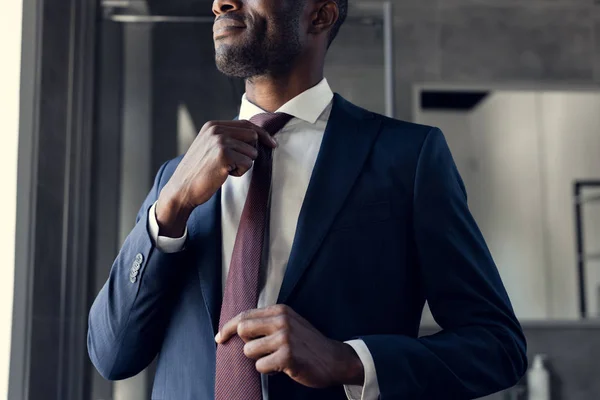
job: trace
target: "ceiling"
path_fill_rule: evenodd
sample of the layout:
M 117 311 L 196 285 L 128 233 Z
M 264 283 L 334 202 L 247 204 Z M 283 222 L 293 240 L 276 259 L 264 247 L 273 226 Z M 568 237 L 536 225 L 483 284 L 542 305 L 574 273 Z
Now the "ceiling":
M 212 0 L 102 0 L 103 8 L 118 10 L 118 14 L 141 15 L 185 16 L 213 16 L 212 11 Z

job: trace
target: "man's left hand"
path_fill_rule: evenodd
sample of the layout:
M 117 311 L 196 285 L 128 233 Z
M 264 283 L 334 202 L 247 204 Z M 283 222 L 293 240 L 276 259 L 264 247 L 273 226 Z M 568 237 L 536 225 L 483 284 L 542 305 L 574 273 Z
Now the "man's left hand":
M 240 314 L 225 324 L 215 339 L 219 344 L 227 341 L 237 333 L 245 343 L 244 352 L 247 357 L 256 360 L 256 370 L 263 374 L 284 373 L 302 385 L 314 388 L 323 388 L 338 385 L 362 385 L 364 381 L 364 372 L 361 360 L 350 345 L 329 339 L 324 336 L 307 321 L 286 305 L 276 305 L 265 308 L 249 310 Z

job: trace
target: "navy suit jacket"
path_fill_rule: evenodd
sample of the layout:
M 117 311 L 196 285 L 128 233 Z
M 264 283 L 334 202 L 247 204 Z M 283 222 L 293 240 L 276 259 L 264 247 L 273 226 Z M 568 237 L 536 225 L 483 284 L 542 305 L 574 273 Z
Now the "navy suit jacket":
M 335 95 L 331 115 L 298 221 L 297 229 L 278 302 L 287 304 L 329 338 L 341 341 L 359 338 L 365 342 L 373 356 L 382 399 L 472 399 L 515 385 L 526 369 L 526 343 L 495 264 L 469 209 L 463 184 L 442 133 L 435 128 L 395 120 L 366 111 Z M 220 191 L 193 212 L 188 222 L 188 240 L 184 252 L 166 255 L 154 246 L 147 228 L 148 211 L 182 158 L 164 163 L 130 233 L 113 265 L 109 278 L 90 310 L 88 344 L 90 358 L 103 377 L 114 380 L 130 377 L 142 371 L 158 355 L 158 361 L 152 400 L 213 400 L 216 349 L 214 340 L 221 303 L 221 248 Z M 297 383 L 282 373 L 268 377 L 269 400 L 345 400 L 344 388 L 310 389 Z M 426 300 L 443 331 L 433 336 L 418 338 L 421 313 Z M 136 279 L 129 279 L 134 260 L 141 261 Z

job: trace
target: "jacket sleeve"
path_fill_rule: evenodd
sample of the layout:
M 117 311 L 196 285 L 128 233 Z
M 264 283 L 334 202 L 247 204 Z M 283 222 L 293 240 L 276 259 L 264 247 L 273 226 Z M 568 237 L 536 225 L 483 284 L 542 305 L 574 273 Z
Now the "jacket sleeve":
M 91 361 L 102 376 L 107 379 L 114 380 L 124 379 L 135 375 L 149 365 L 159 351 L 164 335 L 169 313 L 177 290 L 177 281 L 178 271 L 185 267 L 186 252 L 167 254 L 156 249 L 148 231 L 148 210 L 157 199 L 160 191 L 162 175 L 167 164 L 160 168 L 151 190 L 138 213 L 135 226 L 125 241 L 113 265 L 108 279 L 95 300 L 89 313 L 88 332 L 88 351 Z
M 433 128 L 424 140 L 416 170 L 414 186 L 413 226 L 422 286 L 434 318 L 443 330 L 432 336 L 417 338 L 398 335 L 379 335 L 362 337 L 374 357 L 382 400 L 397 399 L 467 399 L 478 398 L 514 386 L 523 375 L 527 367 L 525 339 L 489 250 L 468 208 L 465 189 L 443 135 L 439 129 Z

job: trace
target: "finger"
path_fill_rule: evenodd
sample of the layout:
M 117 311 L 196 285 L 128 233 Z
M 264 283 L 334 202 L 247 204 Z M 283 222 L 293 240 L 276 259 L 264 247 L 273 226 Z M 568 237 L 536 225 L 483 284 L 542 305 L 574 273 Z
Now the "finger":
M 246 120 L 240 120 L 236 121 L 208 121 L 203 128 L 203 130 L 210 129 L 208 128 L 219 130 L 225 127 L 229 135 L 245 142 L 250 143 L 254 142 L 258 140 L 268 147 L 275 148 L 277 144 L 276 140 L 264 129 Z
M 276 304 L 271 306 L 249 310 L 248 309 L 246 316 L 248 318 L 261 318 L 279 315 L 286 315 L 291 316 L 295 313 L 289 306 L 282 304 Z
M 263 318 L 278 315 L 287 315 L 291 316 L 294 312 L 289 306 L 282 304 L 277 304 L 266 307 L 253 309 L 243 312 L 243 317 L 247 319 L 256 318 Z
M 237 326 L 242 319 L 244 313 L 241 313 L 236 316 L 224 324 L 220 331 L 219 331 L 215 337 L 215 341 L 220 344 L 227 342 L 231 337 L 237 334 Z
M 251 121 L 245 120 L 214 120 L 210 121 L 207 121 L 203 127 L 204 130 L 211 127 L 218 126 L 227 126 L 232 127 L 247 128 L 251 125 L 255 125 L 250 122 Z
M 237 333 L 237 324 L 241 321 L 246 319 L 263 318 L 275 316 L 278 316 L 282 318 L 286 324 L 290 322 L 290 317 L 294 317 L 295 313 L 291 308 L 286 305 L 280 304 L 276 304 L 268 307 L 248 310 L 238 315 L 224 325 L 222 331 L 226 328 L 230 328 L 228 324 L 235 324 L 236 330 L 228 336 L 228 338 Z M 224 342 L 224 335 L 221 331 L 221 341 Z
M 277 146 L 277 143 L 273 136 L 264 129 L 256 125 L 249 122 L 245 120 L 247 128 L 231 130 L 231 136 L 244 141 L 248 143 L 255 143 L 257 140 L 269 147 L 274 148 Z
M 258 156 L 258 152 L 257 148 L 243 141 L 238 140 L 233 138 L 225 138 L 224 141 L 225 146 L 253 160 L 255 160 Z
M 261 127 L 247 120 L 242 120 L 238 122 L 240 122 L 243 126 L 253 130 L 258 134 L 260 141 L 264 144 L 268 146 L 272 146 L 273 147 L 277 145 L 276 141 L 268 131 Z
M 227 149 L 225 152 L 226 161 L 225 161 L 229 175 L 240 177 L 244 175 L 253 165 L 253 159 L 232 149 Z
M 255 366 L 257 371 L 262 374 L 272 374 L 282 372 L 288 369 L 292 369 L 292 362 L 291 351 L 289 346 L 282 346 L 275 352 L 257 360 Z
M 243 127 L 228 127 L 224 128 L 220 126 L 217 132 L 221 135 L 221 139 L 225 140 L 231 139 L 243 142 L 255 147 L 259 139 L 259 135 L 256 130 L 251 127 L 247 128 Z
M 287 335 L 286 331 L 277 331 L 276 333 L 256 339 L 247 342 L 244 347 L 243 350 L 246 357 L 256 360 L 258 360 L 277 351 L 283 345 L 287 344 Z
M 247 316 L 239 322 L 237 329 L 237 334 L 246 342 L 261 337 L 270 335 L 280 330 L 287 328 L 285 319 L 280 316 L 274 316 L 263 318 L 249 317 Z
M 253 126 L 257 133 L 259 137 L 259 141 L 264 144 L 264 145 L 272 148 L 276 148 L 278 144 L 276 140 L 269 132 L 262 128 L 254 124 L 250 123 Z

